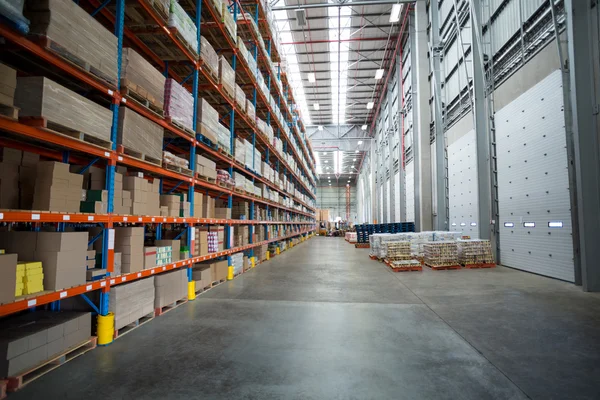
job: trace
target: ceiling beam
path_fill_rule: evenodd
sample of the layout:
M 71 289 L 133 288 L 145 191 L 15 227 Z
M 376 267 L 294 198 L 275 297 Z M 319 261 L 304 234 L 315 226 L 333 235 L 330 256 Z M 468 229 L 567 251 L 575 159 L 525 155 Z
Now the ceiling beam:
M 344 39 L 338 40 L 332 40 L 328 39 L 322 40 L 297 41 L 293 42 L 282 42 L 281 45 L 294 45 L 309 44 L 332 43 L 338 43 L 370 41 L 389 41 L 387 40 L 393 41 L 397 39 L 397 36 L 391 36 L 389 37 L 378 37 L 368 38 L 370 37 Z
M 384 5 L 388 4 L 391 5 L 397 3 L 414 3 L 416 0 L 373 0 L 369 1 L 354 1 L 351 3 L 322 3 L 316 4 L 294 5 L 289 5 L 274 7 L 272 9 L 273 11 L 284 10 L 311 9 L 322 8 L 339 7 L 350 6 L 354 7 L 359 6 L 365 6 Z

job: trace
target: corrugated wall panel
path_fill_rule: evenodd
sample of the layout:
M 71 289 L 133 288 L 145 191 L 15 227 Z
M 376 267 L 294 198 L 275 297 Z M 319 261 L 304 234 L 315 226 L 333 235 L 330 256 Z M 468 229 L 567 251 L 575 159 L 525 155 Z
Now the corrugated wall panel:
M 572 282 L 574 281 L 574 271 L 570 206 L 564 122 L 561 72 L 557 70 L 496 113 L 500 218 L 501 262 L 508 266 Z M 562 228 L 549 228 L 549 222 L 562 222 Z M 536 224 L 528 227 L 525 223 Z
M 406 165 L 405 171 L 406 181 L 405 203 L 406 207 L 406 218 L 407 222 L 414 222 L 415 218 L 414 185 L 414 164 L 415 163 L 411 162 Z

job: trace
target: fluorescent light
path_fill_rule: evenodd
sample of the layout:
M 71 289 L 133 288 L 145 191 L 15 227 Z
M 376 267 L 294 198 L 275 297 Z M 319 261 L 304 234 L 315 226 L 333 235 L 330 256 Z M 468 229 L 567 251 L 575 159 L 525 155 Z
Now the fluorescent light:
M 563 222 L 561 221 L 552 221 L 548 222 L 548 227 L 553 228 L 562 228 L 563 226 Z
M 399 22 L 400 20 L 401 5 L 397 3 L 393 5 L 392 8 L 390 15 L 389 22 L 392 23 Z
M 359 140 L 357 144 L 360 145 L 364 144 L 363 143 L 363 141 Z
M 324 157 L 326 155 L 328 154 L 325 152 L 323 152 Z
M 353 162 L 356 162 L 357 159 L 355 158 L 354 157 Z
M 504 227 L 514 227 L 514 223 L 510 222 L 505 222 L 504 225 Z
M 471 222 L 471 224 L 469 225 L 473 226 L 477 226 L 477 223 L 475 222 Z
M 460 222 L 460 226 L 466 226 L 466 223 L 462 222 L 461 224 Z
M 382 79 L 384 72 L 384 70 L 382 69 L 378 69 L 376 70 L 375 79 L 378 80 Z
M 314 103 L 313 106 L 315 110 L 320 110 L 320 106 L 319 103 Z
M 355 150 L 355 153 L 359 153 L 359 150 Z
M 352 181 L 349 180 L 346 182 L 350 183 Z
M 318 129 L 319 131 L 323 131 L 323 126 L 320 126 L 319 124 Z
M 364 131 L 367 130 L 367 125 L 364 125 L 360 128 Z
M 315 74 L 313 73 L 308 73 L 308 81 L 312 83 L 314 83 L 316 80 Z
M 366 109 L 372 109 L 374 106 L 374 102 L 368 102 L 366 107 L 368 108 Z
M 323 161 L 326 163 L 328 163 L 328 160 Z
M 522 226 L 526 227 L 531 228 L 535 227 L 535 222 L 526 222 L 522 224 L 524 225 Z

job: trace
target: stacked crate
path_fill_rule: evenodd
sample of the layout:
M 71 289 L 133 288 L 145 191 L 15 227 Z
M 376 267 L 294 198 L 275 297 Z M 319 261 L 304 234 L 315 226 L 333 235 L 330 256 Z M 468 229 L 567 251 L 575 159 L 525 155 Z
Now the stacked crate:
M 441 241 L 439 242 L 431 242 L 423 245 L 424 251 L 424 263 L 431 267 L 453 267 L 458 266 L 459 262 L 458 257 L 458 250 L 456 242 L 452 241 Z
M 459 263 L 464 266 L 467 265 L 479 265 L 481 264 L 494 265 L 495 261 L 492 252 L 490 240 L 467 239 L 469 240 L 458 239 L 457 242 Z
M 110 293 L 109 311 L 114 313 L 115 317 L 114 323 L 116 331 L 144 317 L 154 313 L 155 288 L 154 283 L 155 276 L 150 278 L 142 279 L 131 283 L 115 286 L 111 286 Z

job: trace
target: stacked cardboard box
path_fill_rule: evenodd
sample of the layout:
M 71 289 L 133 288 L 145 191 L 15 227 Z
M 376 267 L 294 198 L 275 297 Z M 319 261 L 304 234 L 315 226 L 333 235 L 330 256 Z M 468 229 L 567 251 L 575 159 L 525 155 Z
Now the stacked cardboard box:
M 14 99 L 17 82 L 16 71 L 4 64 L 0 63 L 0 104 L 12 107 L 14 104 Z
M 243 254 L 244 253 L 241 252 L 233 254 L 230 256 L 231 260 L 231 264 L 234 268 L 234 274 L 238 274 L 242 272 L 243 270 Z
M 224 126 L 220 124 L 218 124 L 216 128 L 217 128 L 217 142 L 221 149 L 225 151 L 229 154 L 231 153 L 231 144 L 230 140 L 231 138 L 231 133 L 229 129 Z
M 115 230 L 115 252 L 121 253 L 121 273 L 128 273 L 141 271 L 143 269 L 144 261 L 144 227 L 117 227 Z
M 113 271 L 110 276 L 116 276 L 121 275 L 122 271 L 122 253 L 120 252 L 115 252 L 114 254 L 114 258 Z
M 236 225 L 234 225 L 234 247 L 237 247 L 247 245 L 249 242 L 249 231 L 248 226 Z
M 197 218 L 199 218 L 202 216 L 202 212 L 203 194 L 195 191 L 194 193 L 193 200 L 193 216 Z
M 246 147 L 245 143 L 245 139 L 235 138 L 234 156 L 236 160 L 236 161 L 241 162 L 240 163 L 245 165 L 245 147 Z
M 192 278 L 196 283 L 196 290 L 202 289 L 210 286 L 213 281 L 212 276 L 212 272 L 209 264 L 194 264 L 192 271 Z
M 0 209 L 19 209 L 19 175 L 20 151 L 8 148 L 1 148 L 2 156 L 2 161 L 0 164 Z
M 255 121 L 256 117 L 256 113 L 255 108 L 252 102 L 248 99 L 246 101 L 246 113 L 248 117 L 251 121 Z
M 174 303 L 187 297 L 187 269 L 181 269 L 172 272 L 160 274 L 155 276 L 155 295 L 154 306 L 156 310 L 166 306 Z
M 224 56 L 219 56 L 219 73 L 218 77 L 223 89 L 231 98 L 235 98 L 235 72 L 227 60 Z
M 210 73 L 213 77 L 218 77 L 218 65 L 219 59 L 217 54 L 212 46 L 205 37 L 201 36 L 201 49 L 200 58 L 202 61 L 202 68 L 208 69 Z
M 92 213 L 105 214 L 107 213 L 108 190 L 86 190 L 86 197 L 85 201 L 80 201 L 80 212 Z
M 231 214 L 233 219 L 250 219 L 249 207 L 249 203 L 245 201 L 237 201 L 232 203 L 232 207 Z
M 41 262 L 19 262 L 17 266 L 17 279 L 16 283 L 17 285 L 15 294 L 16 296 L 33 294 L 44 290 L 43 280 L 44 278 L 43 270 Z
M 40 0 L 38 1 L 27 1 L 25 16 L 31 21 L 30 28 L 30 34 L 46 36 L 59 48 L 54 50 L 64 57 L 75 61 L 75 63 L 81 65 L 85 64 L 92 73 L 116 85 L 117 73 L 117 37 L 77 4 L 69 0 Z M 76 25 L 73 21 L 77 21 Z
M 165 77 L 146 60 L 131 48 L 124 48 L 122 53 L 121 80 L 121 87 L 129 89 L 148 100 L 154 105 L 163 110 L 164 100 L 164 93 Z
M 256 262 L 262 261 L 266 260 L 266 253 L 268 249 L 268 243 L 264 245 L 258 246 L 254 248 L 254 255 L 256 259 Z
M 210 277 L 211 283 L 215 281 L 221 281 L 226 279 L 227 275 L 228 267 L 228 263 L 226 259 L 222 261 L 208 261 L 196 264 L 195 263 L 194 269 L 202 271 L 203 268 L 209 267 L 211 272 Z M 194 274 L 193 277 L 194 281 L 199 279 L 194 278 Z M 198 275 L 195 276 L 198 277 Z
M 156 249 L 156 264 L 157 266 L 161 266 L 169 264 L 173 262 L 172 259 L 172 247 L 170 246 L 157 246 Z
M 226 207 L 215 207 L 215 209 L 214 218 L 221 219 L 231 219 L 232 216 L 231 209 Z
M 17 270 L 18 254 L 0 254 L 0 304 L 8 303 L 14 301 L 16 296 L 22 295 L 22 282 L 19 286 L 19 282 L 17 278 Z
M 187 218 L 191 216 L 191 212 L 190 211 L 191 207 L 191 203 L 187 201 L 182 201 L 181 204 L 180 212 L 179 216 L 182 217 Z
M 38 162 L 36 174 L 36 181 L 34 191 L 34 200 L 32 205 L 33 209 L 38 210 L 70 212 L 79 212 L 83 192 L 82 188 L 83 182 L 83 176 L 79 174 L 74 174 L 70 173 L 68 164 L 51 161 Z
M 243 260 L 243 271 L 245 271 L 249 269 L 250 268 L 250 264 L 249 257 L 245 254 L 244 253 Z
M 218 252 L 219 250 L 219 242 L 218 233 L 215 231 L 209 231 L 211 232 L 207 232 L 207 245 L 208 253 Z
M 196 159 L 196 171 L 200 176 L 216 180 L 217 177 L 216 164 L 215 162 L 207 158 L 197 154 Z
M 154 277 L 143 279 L 126 284 L 115 286 L 111 286 L 110 295 L 109 311 L 114 313 L 115 317 L 115 330 L 119 330 L 125 326 L 132 323 L 145 316 L 154 312 L 154 300 L 155 296 Z
M 54 124 L 67 129 L 83 133 L 105 142 L 110 142 L 110 132 L 112 120 L 112 114 L 110 110 L 44 77 L 18 77 L 17 82 L 17 88 L 15 96 L 15 105 L 20 108 L 19 117 L 43 117 L 49 122 L 49 129 Z
M 245 113 L 246 99 L 246 96 L 244 92 L 241 87 L 237 84 L 235 84 L 235 98 L 237 109 L 241 111 L 244 115 Z
M 168 262 L 176 262 L 180 260 L 180 255 L 181 241 L 179 240 L 157 240 L 156 239 L 155 244 L 158 248 L 165 247 L 169 247 L 171 252 L 170 253 L 171 261 Z
M 208 254 L 208 233 L 207 228 L 196 227 L 195 230 L 195 243 L 194 256 L 203 256 Z
M 197 111 L 197 131 L 214 143 L 217 143 L 217 133 L 219 122 L 219 115 L 217 111 L 204 99 L 200 98 L 198 102 Z
M 215 199 L 209 196 L 205 196 L 203 197 L 202 210 L 202 218 L 214 218 L 215 208 Z
M 152 215 L 156 216 L 160 215 L 160 205 L 159 182 L 157 178 L 151 183 L 140 176 L 128 176 L 123 179 L 123 188 L 131 193 L 132 207 L 132 214 L 137 215 Z
M 173 79 L 170 78 L 166 80 L 165 87 L 165 99 L 164 108 L 165 116 L 189 129 L 193 129 L 193 111 L 194 105 L 193 96 L 182 86 Z
M 0 377 L 15 376 L 36 366 L 90 339 L 91 331 L 91 313 L 37 311 L 32 313 L 28 313 L 12 318 L 3 320 L 0 324 Z
M 161 207 L 167 207 L 167 212 L 168 210 L 167 216 L 175 217 L 179 217 L 181 205 L 181 196 L 174 194 L 176 195 L 160 195 L 160 203 Z
M 143 265 L 144 269 L 156 268 L 157 264 L 157 248 L 154 246 L 147 246 L 149 247 L 144 247 L 144 261 Z
M 119 119 L 117 143 L 124 146 L 124 148 L 134 153 L 140 153 L 146 161 L 161 165 L 162 161 L 162 151 L 164 130 L 161 126 L 146 118 L 138 114 L 128 107 L 120 107 L 119 112 Z

